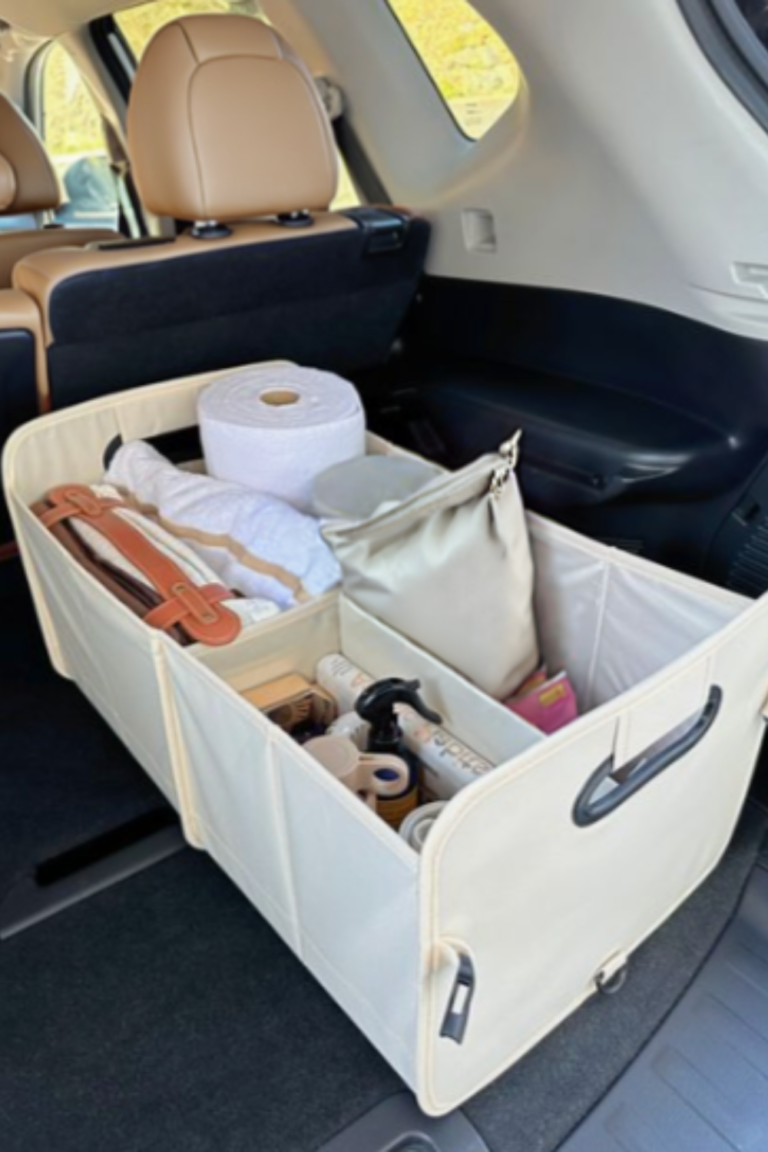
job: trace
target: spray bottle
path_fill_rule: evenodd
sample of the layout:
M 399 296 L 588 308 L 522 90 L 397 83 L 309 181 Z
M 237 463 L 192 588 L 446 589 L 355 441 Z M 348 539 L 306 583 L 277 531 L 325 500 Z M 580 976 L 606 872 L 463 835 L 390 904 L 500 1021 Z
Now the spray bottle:
M 442 716 L 427 707 L 419 694 L 420 680 L 407 681 L 397 678 L 392 678 L 378 681 L 366 688 L 358 698 L 355 704 L 356 713 L 371 726 L 368 749 L 372 753 L 384 753 L 401 758 L 409 767 L 409 780 L 407 788 L 399 795 L 390 799 L 378 801 L 378 809 L 382 817 L 396 830 L 405 818 L 415 809 L 419 801 L 419 761 L 406 744 L 396 706 L 402 704 L 407 705 L 433 724 L 442 724 Z

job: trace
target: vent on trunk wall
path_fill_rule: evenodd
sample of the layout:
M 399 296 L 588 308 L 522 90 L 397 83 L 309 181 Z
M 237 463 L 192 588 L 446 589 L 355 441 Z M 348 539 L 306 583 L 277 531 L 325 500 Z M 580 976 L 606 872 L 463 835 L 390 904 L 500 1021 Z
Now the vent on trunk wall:
M 737 593 L 751 597 L 758 597 L 768 590 L 768 465 L 764 464 L 721 525 L 707 560 L 704 577 Z
M 757 522 L 752 521 L 749 526 L 749 532 L 743 545 L 734 556 L 728 568 L 726 586 L 731 590 L 752 597 L 757 597 L 768 589 L 768 515 L 763 514 Z

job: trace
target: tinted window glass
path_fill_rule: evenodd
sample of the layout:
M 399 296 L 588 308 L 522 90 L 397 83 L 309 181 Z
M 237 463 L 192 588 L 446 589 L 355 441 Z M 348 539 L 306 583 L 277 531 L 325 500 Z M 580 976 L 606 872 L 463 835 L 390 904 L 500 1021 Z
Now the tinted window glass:
M 42 82 L 42 134 L 47 149 L 62 184 L 62 204 L 55 217 L 56 222 L 69 227 L 117 229 L 119 214 L 116 180 L 111 170 L 104 140 L 102 119 L 91 95 L 74 61 L 61 45 L 55 44 L 48 51 L 43 67 Z
M 480 139 L 509 108 L 517 97 L 520 86 L 520 72 L 512 52 L 491 25 L 465 0 L 389 0 L 391 8 L 462 131 L 472 139 Z

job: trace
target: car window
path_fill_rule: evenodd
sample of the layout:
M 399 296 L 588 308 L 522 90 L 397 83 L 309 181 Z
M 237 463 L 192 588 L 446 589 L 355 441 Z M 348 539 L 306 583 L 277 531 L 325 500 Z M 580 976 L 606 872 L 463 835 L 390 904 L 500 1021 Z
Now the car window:
M 117 229 L 119 220 L 119 210 L 116 179 L 111 169 L 104 139 L 102 119 L 91 95 L 75 63 L 62 46 L 54 43 L 46 53 L 42 74 L 42 136 L 62 185 L 62 205 L 55 215 L 56 222 L 68 227 Z
M 209 13 L 237 13 L 264 18 L 260 12 L 257 0 L 157 0 L 117 13 L 115 19 L 136 60 L 140 60 L 149 42 L 157 31 L 166 24 L 182 16 Z M 360 198 L 343 157 L 339 154 L 340 173 L 338 193 L 331 207 L 337 209 L 359 205 Z
M 462 132 L 472 140 L 480 139 L 513 104 L 520 90 L 520 71 L 512 51 L 487 21 L 465 0 L 389 0 L 390 7 Z

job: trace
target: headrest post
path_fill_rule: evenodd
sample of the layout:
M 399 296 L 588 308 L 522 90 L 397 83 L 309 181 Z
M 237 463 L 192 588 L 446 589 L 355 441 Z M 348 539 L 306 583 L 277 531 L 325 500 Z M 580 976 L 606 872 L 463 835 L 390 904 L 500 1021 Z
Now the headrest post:
M 276 218 L 279 224 L 285 227 L 292 228 L 300 228 L 312 226 L 315 220 L 307 210 L 299 210 L 290 212 L 278 214 Z
M 205 240 L 223 239 L 232 235 L 232 229 L 214 220 L 207 220 L 203 221 L 196 221 L 191 229 L 190 234 L 194 239 Z

